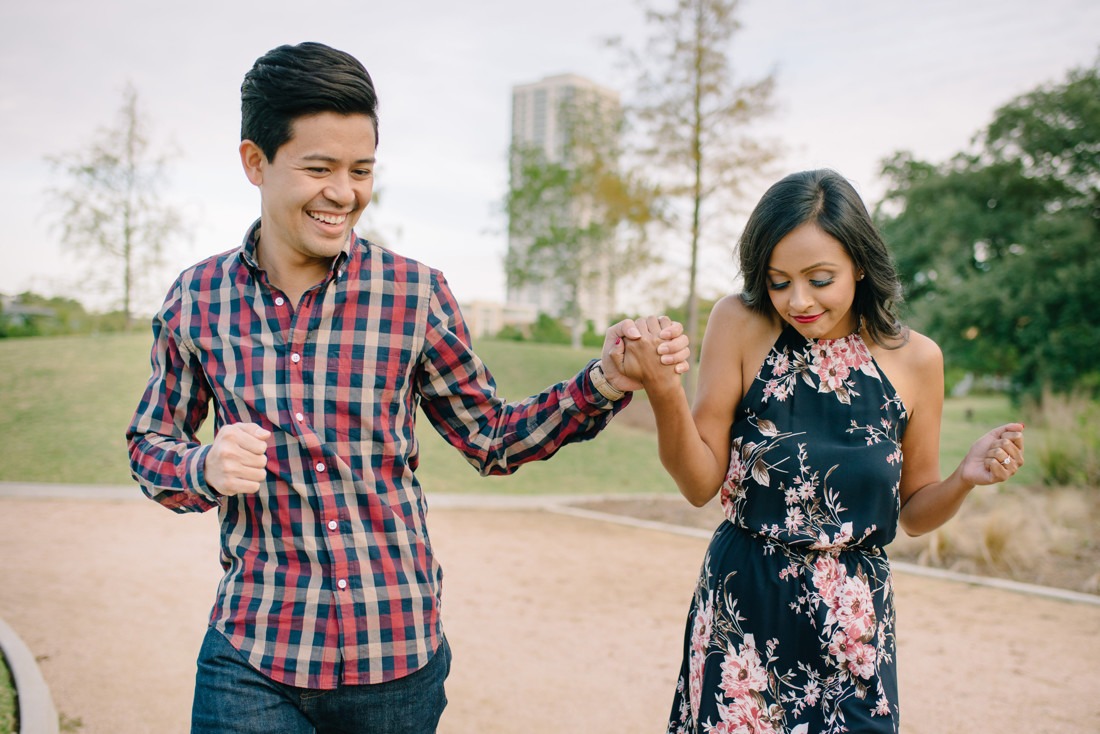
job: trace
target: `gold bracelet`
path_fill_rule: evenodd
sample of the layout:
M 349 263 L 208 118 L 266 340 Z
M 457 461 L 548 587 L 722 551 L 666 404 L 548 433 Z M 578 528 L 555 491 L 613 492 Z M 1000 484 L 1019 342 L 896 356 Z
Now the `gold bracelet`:
M 603 370 L 601 361 L 596 361 L 589 371 L 589 374 L 594 386 L 599 393 L 608 400 L 613 402 L 622 399 L 626 393 L 617 388 L 609 382 Z

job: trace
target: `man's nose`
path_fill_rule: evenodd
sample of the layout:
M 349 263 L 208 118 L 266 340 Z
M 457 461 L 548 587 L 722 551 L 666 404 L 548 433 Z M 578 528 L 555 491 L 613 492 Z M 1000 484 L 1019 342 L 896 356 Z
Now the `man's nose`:
M 350 205 L 354 200 L 354 189 L 350 177 L 345 173 L 334 173 L 328 179 L 324 194 L 326 198 L 342 207 Z

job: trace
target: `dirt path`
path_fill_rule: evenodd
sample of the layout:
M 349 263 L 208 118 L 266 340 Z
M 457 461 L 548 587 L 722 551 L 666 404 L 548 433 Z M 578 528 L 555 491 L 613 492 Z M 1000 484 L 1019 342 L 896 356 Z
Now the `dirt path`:
M 445 625 L 456 656 L 441 734 L 620 732 L 662 732 L 672 692 L 691 584 L 704 550 L 705 540 L 539 511 L 436 508 L 430 518 L 434 544 L 445 569 Z M 0 497 L 0 613 L 37 655 L 59 711 L 68 719 L 81 721 L 84 734 L 174 733 L 187 730 L 195 658 L 218 575 L 214 516 L 176 516 L 147 501 L 25 499 Z M 905 734 L 1100 732 L 1100 607 L 1049 600 L 993 589 L 898 574 L 899 644 L 903 717 Z

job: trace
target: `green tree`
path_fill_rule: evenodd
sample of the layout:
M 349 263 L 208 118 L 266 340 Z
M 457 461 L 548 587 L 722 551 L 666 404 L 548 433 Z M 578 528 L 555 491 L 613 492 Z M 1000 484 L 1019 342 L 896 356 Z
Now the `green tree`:
M 47 336 L 113 330 L 107 316 L 88 313 L 80 302 L 70 298 L 58 296 L 47 297 L 27 290 L 11 299 L 0 299 L 0 337 L 16 337 Z
M 136 89 L 127 84 L 115 126 L 100 130 L 98 137 L 87 147 L 50 159 L 67 179 L 67 184 L 50 192 L 62 205 L 58 211 L 62 242 L 72 250 L 84 256 L 90 286 L 113 297 L 125 316 L 128 325 L 132 320 L 135 298 L 144 279 L 163 264 L 163 251 L 168 240 L 182 233 L 182 218 L 179 212 L 161 201 L 160 190 L 165 180 L 165 159 L 151 153 Z
M 1022 389 L 1036 394 L 1046 385 L 1057 391 L 1100 387 L 1100 373 L 1094 357 L 1100 353 L 1100 263 L 1095 256 L 1100 243 L 1100 65 L 1071 71 L 1066 80 L 1024 94 L 997 110 L 991 123 L 979 134 L 977 153 L 962 153 L 940 166 L 916 160 L 902 152 L 884 162 L 883 171 L 889 183 L 888 193 L 876 209 L 876 217 L 892 248 L 905 286 L 911 321 L 937 339 L 953 363 L 978 373 L 1010 375 Z
M 506 274 L 511 284 L 552 283 L 564 290 L 564 309 L 560 315 L 571 327 L 573 347 L 580 347 L 589 314 L 584 312 L 585 296 L 604 288 L 614 292 L 615 280 L 649 264 L 647 226 L 658 217 L 659 191 L 623 168 L 621 157 L 621 116 L 618 109 L 579 89 L 559 112 L 558 119 L 562 132 L 559 150 L 549 154 L 543 147 L 515 142 L 511 150 L 511 179 L 505 203 L 511 245 L 505 260 Z
M 747 184 L 776 156 L 775 146 L 758 140 L 749 129 L 750 123 L 772 111 L 773 75 L 743 82 L 736 77 L 729 58 L 732 38 L 741 25 L 736 18 L 738 0 L 676 0 L 674 9 L 663 11 L 646 6 L 646 17 L 653 30 L 642 50 L 626 50 L 628 64 L 637 71 L 637 103 L 631 108 L 648 139 L 641 152 L 666 176 L 661 182 L 668 194 L 686 206 L 689 253 L 686 331 L 693 344 L 698 344 L 699 295 L 697 281 L 701 246 L 706 242 L 715 218 L 727 216 Z M 691 392 L 693 371 L 688 373 L 688 388 Z M 611 43 L 622 48 L 621 38 Z

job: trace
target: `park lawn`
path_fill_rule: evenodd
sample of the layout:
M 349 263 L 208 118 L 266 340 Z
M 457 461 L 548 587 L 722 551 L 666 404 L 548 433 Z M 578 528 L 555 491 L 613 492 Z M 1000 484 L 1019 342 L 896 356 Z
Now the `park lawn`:
M 0 480 L 89 484 L 130 484 L 124 434 L 149 374 L 150 333 L 140 330 L 126 334 L 0 340 L 0 439 Z M 552 461 L 527 464 L 515 476 L 483 478 L 431 428 L 424 414 L 417 416 L 422 460 L 417 476 L 428 491 L 597 494 L 627 492 L 676 492 L 657 458 L 655 434 L 616 420 L 597 440 L 566 446 Z M 502 395 L 512 400 L 528 396 L 557 381 L 571 377 L 597 355 L 597 349 L 577 350 L 564 346 L 482 340 L 476 343 L 477 352 L 491 369 Z M 953 469 L 976 437 L 993 426 L 1015 418 L 1008 400 L 999 395 L 947 400 L 944 417 L 942 465 L 945 473 Z M 1025 466 L 1016 483 L 1038 483 L 1033 466 Z M 209 424 L 203 431 L 204 440 L 210 440 Z M 643 403 L 629 410 L 648 410 Z
M 10 671 L 2 654 L 0 654 L 0 734 L 13 734 L 16 730 L 17 709 L 14 682 Z
M 123 335 L 44 337 L 0 340 L 0 428 L 0 480 L 100 484 L 122 484 L 130 482 L 124 433 L 149 374 L 150 336 L 135 334 Z

